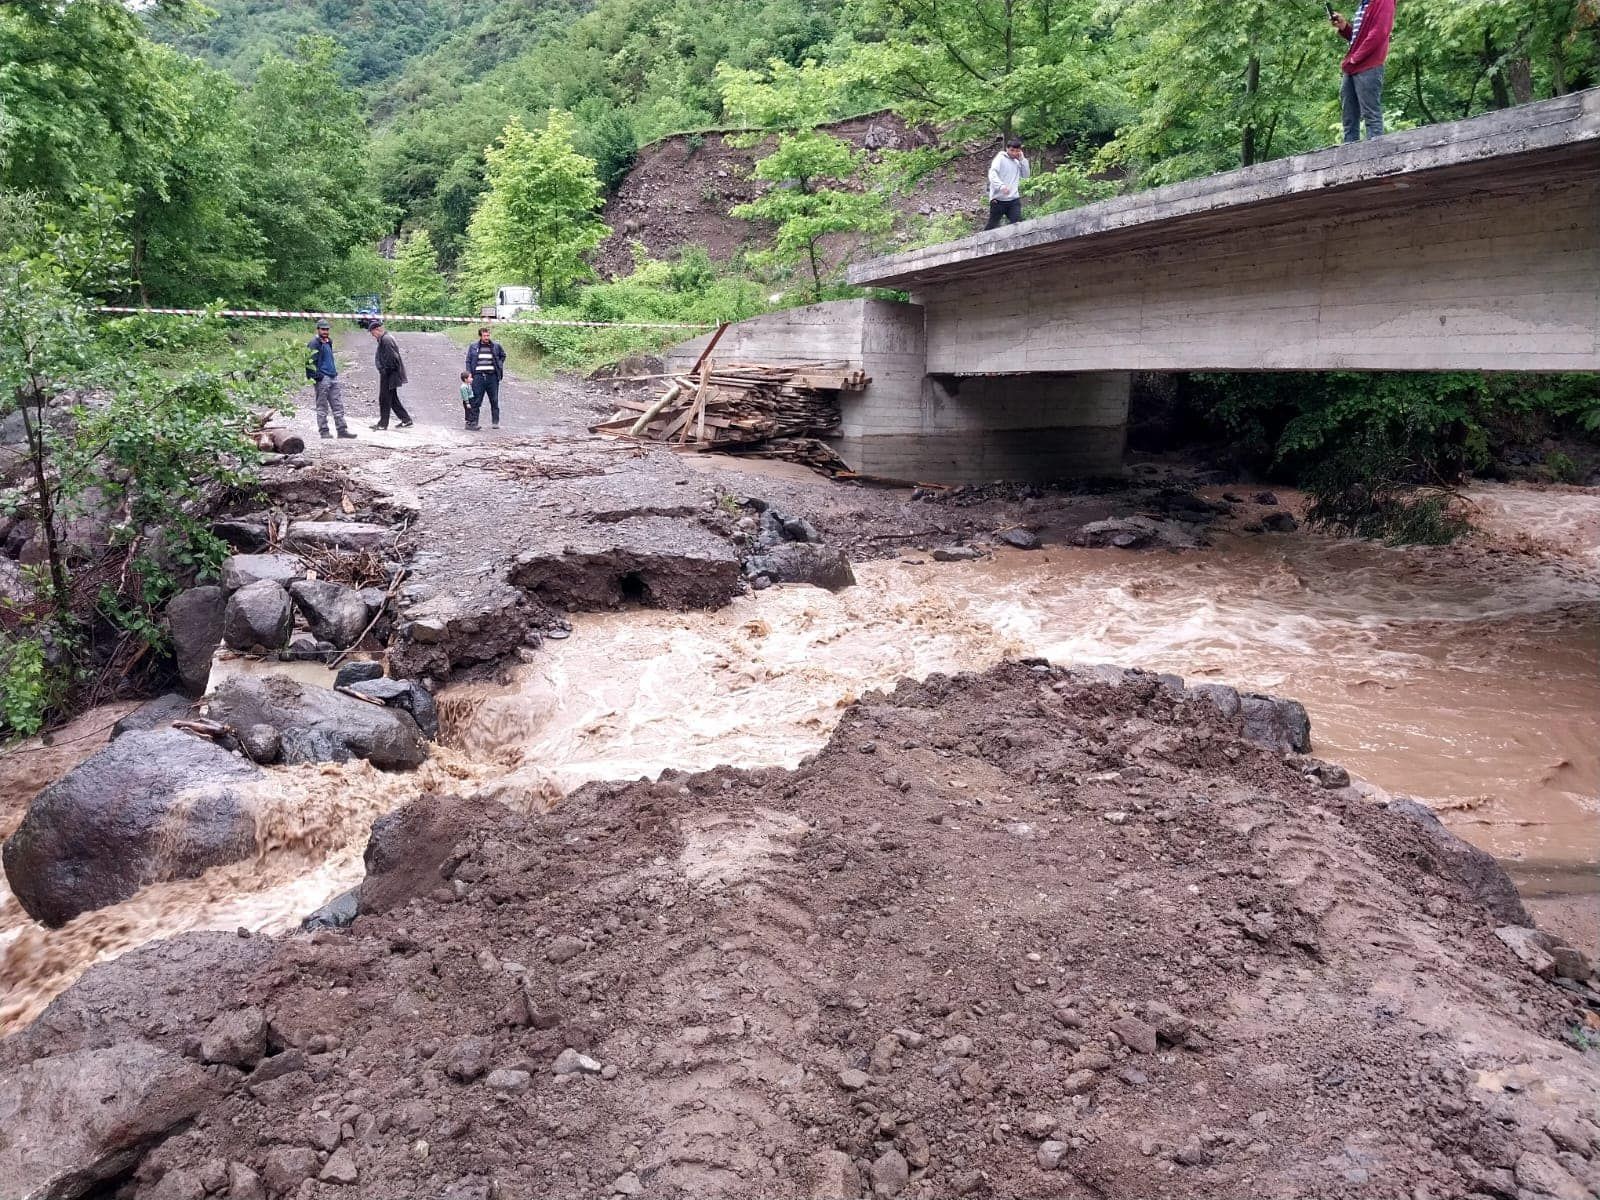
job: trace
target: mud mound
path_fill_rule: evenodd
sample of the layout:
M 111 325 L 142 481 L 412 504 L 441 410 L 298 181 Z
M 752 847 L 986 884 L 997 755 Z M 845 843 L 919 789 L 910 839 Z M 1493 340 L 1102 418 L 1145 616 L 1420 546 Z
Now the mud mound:
M 1578 1195 L 1597 1181 L 1591 1162 L 1600 1061 L 1561 1040 L 1581 1041 L 1583 985 L 1556 986 L 1521 966 L 1420 825 L 1346 790 L 1326 791 L 1285 761 L 1243 740 L 1234 721 L 1147 678 L 1116 685 L 1012 663 L 983 675 L 933 679 L 866 698 L 848 713 L 827 748 L 796 771 L 732 771 L 584 788 L 549 816 L 488 815 L 448 851 L 429 894 L 336 933 L 237 943 L 249 969 L 232 969 L 223 939 L 193 942 L 206 970 L 159 946 L 93 971 L 27 1032 L 0 1045 L 0 1073 L 32 1058 L 137 1039 L 198 1055 L 216 1013 L 264 1012 L 269 1056 L 250 1075 L 213 1065 L 232 1094 L 149 1155 L 116 1195 L 139 1200 L 267 1186 L 271 1195 L 434 1200 L 593 1197 L 1207 1197 Z

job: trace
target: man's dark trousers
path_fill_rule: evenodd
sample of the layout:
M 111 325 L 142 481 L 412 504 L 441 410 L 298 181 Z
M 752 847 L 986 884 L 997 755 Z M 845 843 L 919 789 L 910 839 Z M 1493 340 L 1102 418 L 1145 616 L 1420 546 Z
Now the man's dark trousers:
M 989 218 L 984 230 L 996 229 L 1003 221 L 1012 224 L 1019 223 L 1022 219 L 1022 203 L 1020 197 L 1008 200 L 991 199 Z
M 379 428 L 388 428 L 391 413 L 403 424 L 409 424 L 411 420 L 399 397 L 399 386 L 388 376 L 381 376 L 378 399 L 379 407 Z
M 500 419 L 500 410 L 498 394 L 500 380 L 492 372 L 478 372 L 473 375 L 472 386 L 474 400 L 469 421 L 474 424 L 478 422 L 483 400 L 487 394 L 490 403 L 492 421 L 497 425 Z

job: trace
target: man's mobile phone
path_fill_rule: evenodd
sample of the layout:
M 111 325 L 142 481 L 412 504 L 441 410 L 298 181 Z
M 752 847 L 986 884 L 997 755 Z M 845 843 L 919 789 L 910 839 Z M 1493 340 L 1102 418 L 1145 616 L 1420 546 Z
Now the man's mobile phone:
M 1333 7 L 1331 3 L 1325 3 L 1325 7 L 1328 19 L 1332 21 L 1335 15 Z

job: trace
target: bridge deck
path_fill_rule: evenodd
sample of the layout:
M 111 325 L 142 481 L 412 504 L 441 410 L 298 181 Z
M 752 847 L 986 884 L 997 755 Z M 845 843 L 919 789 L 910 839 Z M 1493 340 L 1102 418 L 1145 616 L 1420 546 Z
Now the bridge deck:
M 848 280 L 855 285 L 915 289 L 986 274 L 1035 269 L 1042 264 L 1107 256 L 1212 236 L 1226 230 L 1268 228 L 1281 222 L 1303 223 L 1325 212 L 1330 221 L 1496 193 L 1540 192 L 1549 187 L 1600 176 L 1600 88 L 1462 121 L 1428 126 L 1363 143 L 1336 147 L 1129 195 L 934 246 L 858 264 L 849 270 Z

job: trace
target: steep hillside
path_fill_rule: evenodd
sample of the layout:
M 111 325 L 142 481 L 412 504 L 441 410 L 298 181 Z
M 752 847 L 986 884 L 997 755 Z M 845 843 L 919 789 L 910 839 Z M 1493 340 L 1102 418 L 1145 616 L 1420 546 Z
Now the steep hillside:
M 728 262 L 744 250 L 761 248 L 768 240 L 762 227 L 730 215 L 731 208 L 759 196 L 768 185 L 751 177 L 753 163 L 772 149 L 771 139 L 746 149 L 735 135 L 712 133 L 671 136 L 641 149 L 636 163 L 602 214 L 614 232 L 596 253 L 596 266 L 607 278 L 626 273 L 632 267 L 635 242 L 654 259 L 671 259 L 687 246 L 703 246 L 715 261 Z M 985 176 L 994 147 L 986 142 L 961 143 L 954 158 L 897 195 L 893 203 L 900 216 L 890 244 L 902 246 L 938 231 L 947 237 L 977 231 L 986 215 Z M 874 162 L 880 162 L 884 151 L 940 146 L 938 132 L 924 127 L 911 127 L 894 114 L 877 113 L 834 123 L 823 128 L 867 151 Z M 1035 171 L 1055 164 L 1056 156 L 1049 152 L 1031 152 Z M 867 247 L 839 242 L 832 249 L 840 257 Z

